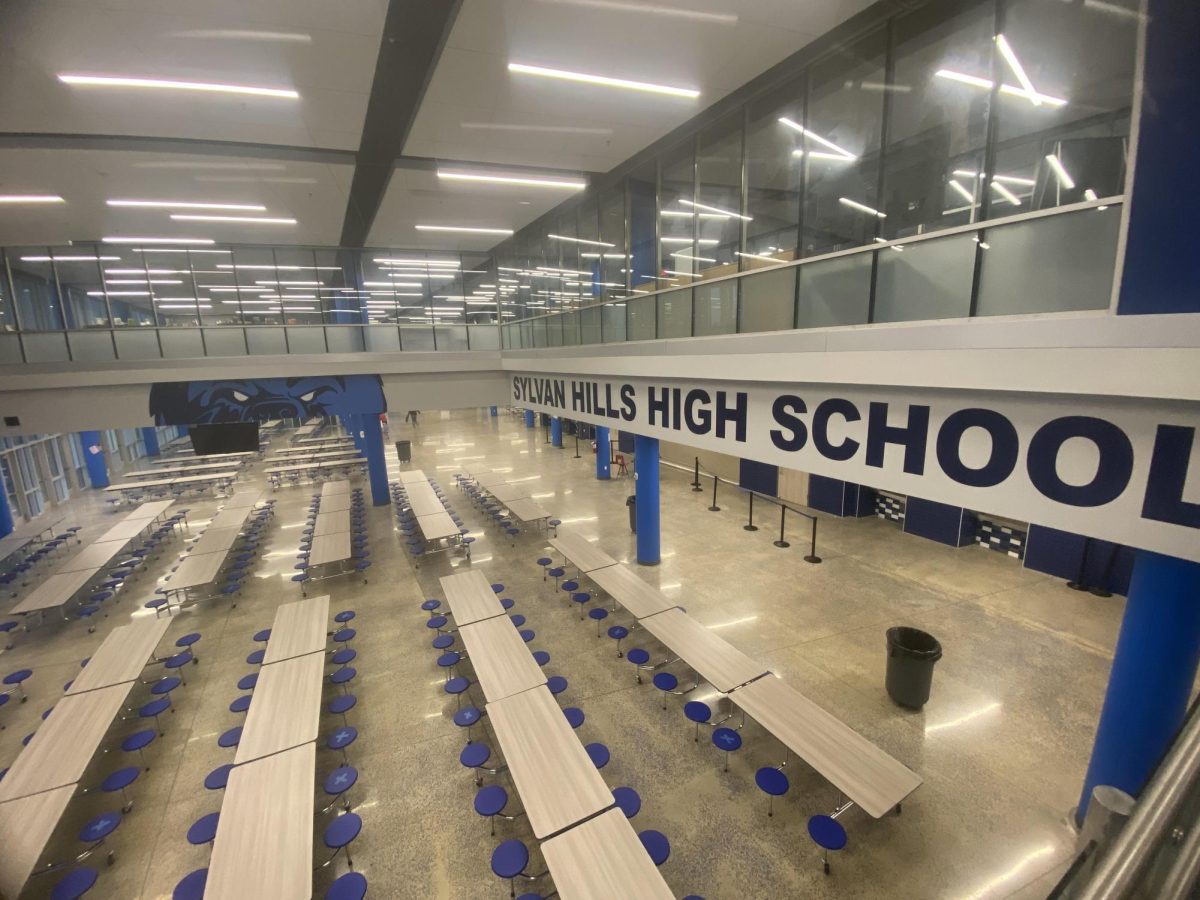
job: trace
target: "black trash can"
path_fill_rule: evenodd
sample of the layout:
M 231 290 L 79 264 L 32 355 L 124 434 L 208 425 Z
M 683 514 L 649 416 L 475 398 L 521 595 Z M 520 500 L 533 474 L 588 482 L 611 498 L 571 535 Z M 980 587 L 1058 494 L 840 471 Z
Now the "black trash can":
M 395 441 L 395 445 L 399 461 L 402 463 L 407 463 L 411 461 L 411 442 L 408 440 Z
M 636 495 L 628 495 L 626 503 L 629 513 L 629 525 L 632 533 L 636 534 Z
M 935 637 L 918 629 L 907 627 L 892 627 L 886 633 L 888 653 L 886 677 L 886 690 L 893 701 L 902 706 L 914 709 L 921 709 L 929 698 L 935 663 L 942 658 L 942 647 Z

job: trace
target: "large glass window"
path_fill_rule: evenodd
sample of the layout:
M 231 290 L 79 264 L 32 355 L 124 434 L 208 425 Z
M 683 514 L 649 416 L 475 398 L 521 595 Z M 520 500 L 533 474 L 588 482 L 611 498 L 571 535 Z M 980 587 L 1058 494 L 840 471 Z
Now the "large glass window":
M 744 219 L 742 209 L 742 167 L 743 115 L 740 110 L 701 134 L 697 158 L 696 240 L 688 254 L 694 257 L 695 269 L 703 277 L 715 277 L 736 272 Z
M 658 281 L 662 274 L 657 271 L 657 237 L 659 209 L 656 182 L 657 177 L 655 160 L 650 160 L 636 168 L 628 179 L 629 217 L 629 240 L 630 258 L 627 266 L 631 291 L 642 292 L 653 290 L 665 282 Z M 663 226 L 672 219 L 686 219 L 686 213 L 676 208 L 662 215 Z
M 797 150 L 803 152 L 803 135 L 783 122 L 804 123 L 804 79 L 797 79 L 752 104 L 746 138 L 747 207 L 746 246 L 740 258 L 743 269 L 774 265 L 773 260 L 789 260 L 795 258 L 802 187 L 803 157 L 794 155 Z
M 9 263 L 18 314 L 23 331 L 61 330 L 66 327 L 61 307 L 49 249 L 40 247 L 22 248 L 18 253 L 9 255 Z
M 659 199 L 661 221 L 658 274 L 667 280 L 658 282 L 658 288 L 690 283 L 700 270 L 701 263 L 692 258 L 696 235 L 696 214 L 694 186 L 695 166 L 692 140 L 688 140 L 667 154 L 662 160 Z
M 628 248 L 626 228 L 625 191 L 623 182 L 602 192 L 599 199 L 600 240 L 613 246 L 593 248 L 599 252 L 594 255 L 590 253 L 583 254 L 595 268 L 596 261 L 601 264 L 598 269 L 599 284 L 602 296 L 606 298 L 623 296 L 626 292 Z

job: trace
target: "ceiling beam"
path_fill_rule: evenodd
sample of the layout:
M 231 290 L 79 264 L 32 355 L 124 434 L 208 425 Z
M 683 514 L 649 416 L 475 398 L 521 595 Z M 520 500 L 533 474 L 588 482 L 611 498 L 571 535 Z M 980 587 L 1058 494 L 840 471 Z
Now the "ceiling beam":
M 30 132 L 0 132 L 0 149 L 77 150 L 187 154 L 212 156 L 245 157 L 331 164 L 353 164 L 355 153 L 349 150 L 188 138 L 174 138 L 131 135 L 54 133 Z
M 362 247 L 365 243 L 410 130 L 463 0 L 390 0 L 342 231 L 340 244 L 344 247 Z

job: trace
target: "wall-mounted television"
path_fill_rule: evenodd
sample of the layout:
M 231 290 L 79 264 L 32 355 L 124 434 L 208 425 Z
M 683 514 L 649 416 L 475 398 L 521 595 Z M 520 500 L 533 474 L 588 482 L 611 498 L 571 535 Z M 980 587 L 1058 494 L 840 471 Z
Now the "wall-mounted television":
M 257 452 L 259 448 L 259 424 L 255 422 L 241 423 L 194 425 L 189 428 L 193 449 L 197 456 L 238 452 Z

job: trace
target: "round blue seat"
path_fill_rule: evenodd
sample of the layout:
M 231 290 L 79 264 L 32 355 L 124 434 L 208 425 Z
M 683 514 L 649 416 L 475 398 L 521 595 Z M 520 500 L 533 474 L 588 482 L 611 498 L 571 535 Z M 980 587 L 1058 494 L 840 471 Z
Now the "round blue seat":
M 196 846 L 200 846 L 210 843 L 215 839 L 219 818 L 219 812 L 214 812 L 206 815 L 197 820 L 189 827 L 186 836 L 189 843 Z
M 641 648 L 633 648 L 626 653 L 626 658 L 629 662 L 639 666 L 645 665 L 649 662 L 650 656 L 648 652 Z
M 547 686 L 551 693 L 556 695 L 566 690 L 568 686 L 568 682 L 566 678 L 562 676 L 554 675 L 547 680 Z
M 730 753 L 739 749 L 742 744 L 742 739 L 740 734 L 736 730 L 724 727 L 713 730 L 712 741 L 717 748 L 725 752 L 725 764 L 724 771 L 728 771 L 728 758 Z
M 329 749 L 338 750 L 344 750 L 348 746 L 353 743 L 358 734 L 357 729 L 352 726 L 344 726 L 331 734 L 327 741 L 327 745 Z
M 561 583 L 560 588 L 565 592 L 572 593 L 578 590 L 579 586 L 578 582 L 571 580 L 566 580 Z
M 346 666 L 338 669 L 330 675 L 330 680 L 332 684 L 344 686 L 352 680 L 356 675 L 356 669 L 352 667 Z
M 534 639 L 536 635 L 535 631 L 532 629 L 523 629 L 518 632 L 524 642 L 528 643 Z
M 79 832 L 79 838 L 81 842 L 95 844 L 101 842 L 113 832 L 121 824 L 121 814 L 114 812 L 106 812 L 90 820 Z
M 622 811 L 627 819 L 633 818 L 640 811 L 641 803 L 640 795 L 633 788 L 621 786 L 612 791 L 615 803 Z
M 330 703 L 328 709 L 331 714 L 340 715 L 344 718 L 346 713 L 355 707 L 357 703 L 357 699 L 355 695 L 347 694 L 343 694 L 335 697 Z
M 233 768 L 233 764 L 225 764 L 216 768 L 207 774 L 203 782 L 205 788 L 211 790 L 217 790 L 224 789 L 227 784 L 229 775 Z
M 323 841 L 328 848 L 336 851 L 346 847 L 361 833 L 362 821 L 358 815 L 352 812 L 345 812 L 334 819 L 326 828 L 323 835 Z
M 433 641 L 431 645 L 434 649 L 443 650 L 448 648 L 453 645 L 455 641 L 455 637 L 450 634 L 439 634 Z
M 456 665 L 461 660 L 460 654 L 455 651 L 447 651 L 439 656 L 437 660 L 437 665 L 442 668 L 451 668 Z
M 158 679 L 151 688 L 151 693 L 156 696 L 167 695 L 182 683 L 182 679 L 177 676 L 169 676 Z
M 589 757 L 597 769 L 602 769 L 607 765 L 610 760 L 610 752 L 606 745 L 598 742 L 594 742 L 586 745 L 585 749 Z
M 482 788 L 476 793 L 474 801 L 474 809 L 480 816 L 491 817 L 502 812 L 508 801 L 508 797 L 504 788 L 498 785 L 489 785 Z
M 491 859 L 491 866 L 493 873 L 502 878 L 513 879 L 522 874 L 529 863 L 529 853 L 527 847 L 521 840 L 511 839 L 503 842 L 494 849 Z
M 768 816 L 773 816 L 773 799 L 778 796 L 783 796 L 788 790 L 790 785 L 787 777 L 780 769 L 773 767 L 762 767 L 756 771 L 755 779 L 757 786 L 769 796 L 769 805 Z
M 201 639 L 202 635 L 194 632 L 185 635 L 179 638 L 175 642 L 175 646 L 182 648 L 189 648 Z
M 552 564 L 552 559 L 548 557 L 541 557 L 535 562 L 544 569 L 548 567 Z
M 588 611 L 588 617 L 597 622 L 597 637 L 600 637 L 599 627 L 599 623 L 608 617 L 609 611 L 601 607 L 593 608 Z
M 31 669 L 26 668 L 14 671 L 4 677 L 2 683 L 5 685 L 13 685 L 17 686 L 21 696 L 21 702 L 25 702 L 26 698 L 23 687 L 23 682 L 29 678 L 33 673 Z
M 323 788 L 327 795 L 335 797 L 340 797 L 350 790 L 356 784 L 358 777 L 358 770 L 348 765 L 343 765 L 336 768 L 325 780 Z
M 343 610 L 336 614 L 333 620 L 339 624 L 343 624 L 350 621 L 355 618 L 356 614 L 354 610 Z
M 471 768 L 477 768 L 483 766 L 489 760 L 491 753 L 490 749 L 487 745 L 480 743 L 472 743 L 466 745 L 460 753 L 460 762 L 464 767 Z
M 652 680 L 655 687 L 662 691 L 668 692 L 675 690 L 678 686 L 678 680 L 676 676 L 668 672 L 655 673 Z
M 655 865 L 660 866 L 670 857 L 670 845 L 668 839 L 661 832 L 654 830 L 646 830 L 639 833 L 638 837 Z
M 258 678 L 258 673 L 254 672 L 246 675 L 239 679 L 236 686 L 239 690 L 246 691 L 253 690 L 256 686 Z
M 564 715 L 573 729 L 579 728 L 583 723 L 585 719 L 585 714 L 579 707 L 570 707 L 563 710 Z
M 441 606 L 441 601 L 437 599 L 426 599 L 421 605 L 421 609 L 424 611 L 431 612 L 437 609 Z
M 247 694 L 237 697 L 229 706 L 229 711 L 233 713 L 243 713 L 247 711 L 250 705 L 252 699 L 252 695 Z
M 440 629 L 446 625 L 448 621 L 447 617 L 443 615 L 437 615 L 428 619 L 425 624 L 428 629 Z
M 271 636 L 271 628 L 267 628 L 259 631 L 254 634 L 252 640 L 256 642 L 268 642 Z
M 111 792 L 123 790 L 130 785 L 137 779 L 141 772 L 139 766 L 121 768 L 107 776 L 101 783 L 101 790 L 105 792 Z
M 520 626 L 524 625 L 526 621 L 526 616 L 519 614 L 515 614 L 510 616 L 511 621 L 515 627 L 520 628 Z
M 73 870 L 57 882 L 51 891 L 51 900 L 76 900 L 88 892 L 96 883 L 99 877 L 98 871 L 90 867 L 81 867 Z
M 183 667 L 194 659 L 193 654 L 189 651 L 185 651 L 168 658 L 164 663 L 164 668 L 170 670 L 175 670 Z
M 504 610 L 509 610 L 515 606 L 515 601 L 511 598 L 502 598 L 500 601 L 501 605 Z
M 707 704 L 699 701 L 689 701 L 684 706 L 684 711 L 685 717 L 694 722 L 702 724 L 708 722 L 711 718 L 711 709 Z
M 142 706 L 139 711 L 139 716 L 144 717 L 152 717 L 156 718 L 170 707 L 170 701 L 168 697 L 161 697 Z
M 156 738 L 156 731 L 148 729 L 136 733 L 125 738 L 121 744 L 121 749 L 126 752 L 131 752 L 144 749 L 147 746 Z
M 549 663 L 551 658 L 549 652 L 542 650 L 533 651 L 533 657 L 539 666 L 544 666 Z
M 201 868 L 193 871 L 180 880 L 175 887 L 172 896 L 172 900 L 203 900 L 204 893 L 206 885 L 208 868 Z
M 344 647 L 334 652 L 331 656 L 331 662 L 337 665 L 346 665 L 355 659 L 357 655 L 357 651 L 349 647 Z
M 810 837 L 823 852 L 823 868 L 826 875 L 830 872 L 828 857 L 829 852 L 843 850 L 848 840 L 846 831 L 838 821 L 827 815 L 814 815 L 808 821 L 808 829 Z
M 348 627 L 339 630 L 331 637 L 335 643 L 345 643 L 353 640 L 356 635 L 356 630 Z
M 565 570 L 560 567 L 553 567 L 548 570 L 546 574 L 557 579 L 561 577 L 565 574 Z
M 505 589 L 505 585 L 498 583 L 492 583 L 491 588 L 495 594 L 501 594 Z
M 242 726 L 237 726 L 228 730 L 219 736 L 217 743 L 219 747 L 228 749 L 237 746 L 240 741 L 243 729 Z
M 254 650 L 246 658 L 246 663 L 253 665 L 261 665 L 265 656 L 265 650 L 261 649 Z
M 469 728 L 478 722 L 482 714 L 476 707 L 463 707 L 455 712 L 453 719 L 454 723 L 460 727 L 465 727 Z
M 444 688 L 445 692 L 452 695 L 460 695 L 469 689 L 470 683 L 468 679 L 462 676 L 456 676 L 445 683 Z
M 361 873 L 352 871 L 342 875 L 332 884 L 325 894 L 325 900 L 362 900 L 366 896 L 368 885 L 367 879 Z

